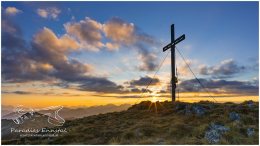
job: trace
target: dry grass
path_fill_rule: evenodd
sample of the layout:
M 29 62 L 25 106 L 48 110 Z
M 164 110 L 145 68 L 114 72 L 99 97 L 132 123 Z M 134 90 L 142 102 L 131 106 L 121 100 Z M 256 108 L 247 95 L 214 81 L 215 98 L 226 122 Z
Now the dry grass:
M 127 111 L 96 115 L 76 120 L 66 122 L 64 126 L 68 128 L 68 133 L 53 139 L 25 138 L 15 141 L 5 141 L 4 144 L 29 144 L 27 143 L 36 144 L 209 144 L 207 140 L 204 137 L 206 131 L 210 123 L 220 123 L 230 128 L 230 131 L 223 135 L 219 143 L 220 144 L 258 144 L 259 126 L 258 128 L 259 119 L 258 114 L 259 110 L 258 103 L 254 103 L 254 108 L 249 108 L 246 102 L 240 104 L 228 103 L 218 104 L 220 103 L 213 103 L 205 101 L 197 103 L 185 103 L 177 102 L 173 105 L 169 102 L 157 103 L 157 114 L 153 106 L 148 111 L 151 102 L 147 101 L 130 107 Z M 202 116 L 197 116 L 193 114 L 185 115 L 182 109 L 177 110 L 176 106 L 190 105 L 191 106 L 195 104 L 203 106 L 207 112 Z M 234 111 L 240 114 L 241 118 L 240 122 L 234 122 L 229 119 L 229 113 Z M 251 137 L 246 136 L 246 130 L 249 126 L 255 129 L 255 134 Z

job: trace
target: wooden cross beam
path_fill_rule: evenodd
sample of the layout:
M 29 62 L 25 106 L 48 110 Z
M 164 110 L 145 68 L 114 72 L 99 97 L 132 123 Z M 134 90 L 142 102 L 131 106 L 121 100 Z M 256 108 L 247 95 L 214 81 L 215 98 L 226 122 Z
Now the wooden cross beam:
M 176 39 L 175 40 L 174 24 L 172 24 L 171 27 L 171 43 L 170 43 L 163 48 L 163 52 L 164 52 L 169 49 L 171 48 L 171 72 L 172 78 L 171 82 L 172 86 L 172 102 L 175 102 L 176 96 L 176 84 L 177 80 L 175 70 L 175 45 L 176 45 L 185 39 L 185 34 L 184 34 L 178 38 Z

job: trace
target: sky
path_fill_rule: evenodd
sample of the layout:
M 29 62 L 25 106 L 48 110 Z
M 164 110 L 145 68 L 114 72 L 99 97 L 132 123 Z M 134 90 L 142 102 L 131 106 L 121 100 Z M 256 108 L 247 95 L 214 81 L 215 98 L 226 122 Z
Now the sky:
M 41 107 L 54 105 L 75 106 L 91 106 L 96 105 L 134 103 L 150 99 L 164 100 L 170 100 L 170 92 L 171 68 L 169 51 L 163 53 L 162 48 L 170 42 L 170 25 L 175 23 L 175 37 L 186 34 L 186 39 L 176 46 L 184 56 L 194 72 L 206 88 L 206 90 L 200 87 L 177 52 L 176 57 L 176 63 L 178 74 L 177 90 L 179 91 L 179 100 L 191 102 L 202 100 L 211 100 L 213 95 L 218 102 L 232 101 L 239 102 L 246 100 L 258 100 L 259 65 L 258 60 L 259 37 L 258 2 L 1 2 L 1 69 L 2 105 L 21 105 Z M 155 77 L 154 76 L 165 56 L 166 58 Z M 151 84 L 146 91 L 146 86 L 151 81 Z

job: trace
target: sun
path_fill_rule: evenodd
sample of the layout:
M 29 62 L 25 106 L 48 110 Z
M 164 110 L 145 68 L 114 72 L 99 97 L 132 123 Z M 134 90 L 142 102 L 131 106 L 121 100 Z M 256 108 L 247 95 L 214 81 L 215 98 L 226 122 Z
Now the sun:
M 155 103 L 160 100 L 155 96 L 153 96 L 151 100 L 151 102 Z

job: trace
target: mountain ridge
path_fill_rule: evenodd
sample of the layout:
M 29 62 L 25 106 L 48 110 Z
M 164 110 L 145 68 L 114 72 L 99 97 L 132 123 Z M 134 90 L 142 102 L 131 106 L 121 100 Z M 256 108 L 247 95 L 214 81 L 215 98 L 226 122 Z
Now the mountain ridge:
M 120 105 L 109 104 L 105 105 L 102 105 L 86 107 L 78 107 L 74 108 L 68 107 L 63 107 L 59 112 L 60 116 L 66 120 L 70 120 L 80 118 L 85 117 L 102 113 L 106 113 L 110 112 L 119 111 L 125 110 L 131 106 L 130 104 L 122 104 Z M 13 112 L 10 112 L 14 110 L 14 106 L 13 109 L 9 112 L 4 115 L 2 115 L 2 119 L 13 119 L 17 117 L 17 113 Z M 55 110 L 41 110 L 36 112 L 41 113 L 43 114 L 47 112 L 52 112 Z

